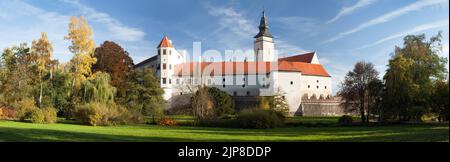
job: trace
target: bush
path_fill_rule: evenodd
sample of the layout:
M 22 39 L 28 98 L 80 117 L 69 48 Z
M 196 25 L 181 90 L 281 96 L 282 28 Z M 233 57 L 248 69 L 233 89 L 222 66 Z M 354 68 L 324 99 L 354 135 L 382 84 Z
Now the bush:
M 12 109 L 8 108 L 0 108 L 0 119 L 4 119 L 9 120 L 16 119 L 17 115 L 16 117 L 16 111 Z
M 133 123 L 138 123 L 143 121 L 143 117 L 138 113 L 128 110 L 121 106 L 114 104 L 110 104 L 94 102 L 85 104 L 76 107 L 76 119 L 80 120 L 82 123 L 94 126 L 102 126 L 119 125 Z
M 57 110 L 53 108 L 49 107 L 47 108 L 42 109 L 42 110 L 44 117 L 44 123 L 49 123 L 47 124 L 55 123 L 57 120 Z
M 26 98 L 22 100 L 12 104 L 12 106 L 16 112 L 16 117 L 21 120 L 23 121 L 30 118 L 31 117 L 31 113 L 36 109 L 37 109 L 34 99 L 28 98 Z
M 338 120 L 338 124 L 343 125 L 348 125 L 353 123 L 353 119 L 352 117 L 347 115 L 345 115 L 341 116 Z
M 254 128 L 259 129 L 276 128 L 284 126 L 284 124 L 285 118 L 282 113 L 277 112 L 268 110 L 256 109 L 244 109 L 238 114 L 237 119 L 237 120 L 239 127 L 244 128 Z
M 163 118 L 159 121 L 159 125 L 166 126 L 176 126 L 177 124 L 177 123 L 174 119 L 166 117 L 164 118 Z
M 35 109 L 31 111 L 30 115 L 30 119 L 32 123 L 45 123 L 45 116 L 42 110 L 40 109 Z

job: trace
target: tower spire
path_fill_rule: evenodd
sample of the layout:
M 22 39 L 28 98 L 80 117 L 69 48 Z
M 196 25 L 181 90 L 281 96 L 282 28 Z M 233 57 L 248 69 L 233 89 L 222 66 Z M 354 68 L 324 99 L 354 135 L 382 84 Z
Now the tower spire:
M 262 14 L 262 19 L 261 17 L 259 28 L 259 33 L 254 37 L 257 38 L 263 36 L 272 38 L 274 37 L 270 34 L 269 27 L 266 16 L 265 11 L 265 9 L 263 9 Z

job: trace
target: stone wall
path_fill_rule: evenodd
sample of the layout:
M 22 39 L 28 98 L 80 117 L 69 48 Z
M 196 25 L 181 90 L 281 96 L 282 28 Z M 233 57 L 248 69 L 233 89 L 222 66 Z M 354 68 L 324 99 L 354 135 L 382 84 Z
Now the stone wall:
M 320 99 L 304 99 L 302 100 L 301 109 L 297 115 L 304 116 L 314 116 L 318 117 L 325 116 L 333 116 L 352 115 L 348 113 L 345 113 L 343 107 L 339 104 L 341 104 L 341 99 L 337 97 L 332 97 L 334 98 Z

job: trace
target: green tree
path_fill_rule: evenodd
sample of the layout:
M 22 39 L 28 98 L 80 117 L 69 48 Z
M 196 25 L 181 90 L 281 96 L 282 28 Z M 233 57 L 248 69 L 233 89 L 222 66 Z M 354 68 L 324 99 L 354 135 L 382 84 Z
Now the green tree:
M 110 41 L 105 41 L 101 46 L 96 48 L 94 56 L 98 60 L 92 67 L 94 72 L 100 71 L 109 73 L 111 76 L 111 85 L 117 88 L 118 93 L 116 94 L 120 97 L 123 97 L 126 91 L 129 87 L 127 85 L 127 78 L 134 65 L 132 60 L 129 56 L 128 52 L 126 51 L 120 46 L 114 42 Z
M 213 87 L 209 88 L 210 87 L 207 88 L 209 93 L 214 100 L 214 107 L 216 116 L 232 115 L 235 114 L 235 105 L 234 101 L 230 95 L 229 95 L 225 92 L 217 88 Z
M 80 93 L 83 93 L 78 96 L 83 96 L 82 98 L 82 102 L 85 103 L 95 102 L 98 103 L 114 103 L 114 99 L 116 91 L 116 88 L 110 85 L 110 77 L 108 73 L 105 73 L 99 72 L 97 73 L 96 73 L 91 77 L 89 79 L 82 82 L 82 87 Z
M 342 84 L 341 82 L 341 88 L 338 93 L 342 98 L 343 102 L 342 104 L 344 108 L 347 112 L 359 112 L 361 117 L 361 122 L 369 122 L 368 114 L 369 110 L 369 83 L 378 78 L 378 72 L 374 69 L 374 65 L 371 63 L 361 62 L 357 62 L 353 70 L 348 72 Z
M 449 86 L 448 82 L 447 82 L 440 80 L 435 83 L 434 86 L 432 95 L 430 99 L 431 99 L 430 104 L 431 102 L 432 112 L 438 116 L 438 120 L 441 121 L 448 121 L 449 119 Z
M 11 48 L 5 49 L 3 53 L 1 58 L 4 68 L 2 68 L 1 87 L 2 91 L 0 93 L 2 99 L 5 104 L 10 105 L 19 101 L 26 98 L 33 98 L 32 94 L 33 86 L 33 76 L 35 73 L 31 71 L 30 65 L 32 65 L 29 60 L 30 60 L 30 48 L 24 43 L 19 46 L 14 46 Z
M 441 39 L 442 37 L 440 32 L 438 35 L 432 37 L 427 42 L 425 35 L 409 35 L 404 38 L 404 46 L 401 48 L 397 46 L 394 54 L 389 62 L 387 71 L 384 77 L 386 88 L 386 95 L 384 101 L 384 105 L 389 107 L 391 111 L 391 116 L 396 119 L 403 120 L 412 120 L 410 119 L 420 120 L 422 115 L 430 111 L 430 98 L 432 91 L 429 90 L 433 88 L 433 82 L 436 80 L 442 80 L 447 72 L 445 66 L 448 61 L 437 54 L 442 51 Z
M 379 79 L 375 79 L 371 81 L 368 86 L 368 106 L 370 111 L 367 112 L 369 113 L 367 114 L 372 115 L 370 114 L 378 116 L 378 121 L 382 121 L 385 119 L 384 116 L 383 117 L 385 111 L 383 106 L 382 105 L 383 98 L 384 92 L 384 86 L 383 82 Z
M 141 112 L 144 115 L 151 116 L 154 122 L 157 117 L 163 116 L 164 111 L 163 110 L 164 101 L 163 97 L 164 91 L 160 86 L 159 79 L 155 75 L 154 70 L 150 69 L 144 69 L 140 70 L 132 70 L 128 78 L 128 83 L 130 87 L 127 89 L 125 97 L 120 102 L 127 106 L 130 109 Z

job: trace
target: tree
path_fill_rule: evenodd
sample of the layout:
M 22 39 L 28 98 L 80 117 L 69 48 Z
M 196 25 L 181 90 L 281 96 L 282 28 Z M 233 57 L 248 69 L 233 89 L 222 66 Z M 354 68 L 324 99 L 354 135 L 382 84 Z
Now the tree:
M 32 42 L 31 52 L 31 56 L 35 59 L 36 66 L 38 73 L 38 77 L 40 88 L 39 92 L 38 105 L 41 109 L 42 107 L 42 101 L 43 95 L 44 81 L 43 79 L 44 75 L 47 71 L 51 71 L 53 61 L 52 60 L 52 56 L 53 48 L 47 37 L 45 32 L 43 32 L 40 39 Z
M 342 84 L 341 82 L 341 89 L 338 93 L 342 98 L 343 102 L 342 104 L 344 108 L 347 112 L 359 112 L 361 117 L 361 122 L 369 122 L 368 114 L 369 110 L 369 89 L 368 87 L 370 82 L 378 78 L 378 72 L 374 69 L 374 65 L 371 63 L 361 62 L 357 62 L 353 70 L 348 72 Z
M 69 24 L 69 34 L 65 38 L 66 40 L 70 40 L 72 44 L 69 49 L 74 55 L 70 62 L 71 83 L 70 96 L 71 101 L 73 105 L 80 100 L 78 96 L 74 96 L 80 88 L 82 82 L 88 78 L 92 73 L 91 66 L 96 63 L 96 58 L 93 56 L 95 47 L 94 41 L 91 38 L 93 32 L 91 28 L 88 24 L 84 17 L 76 18 L 78 17 L 72 17 Z M 69 110 L 68 117 L 70 117 L 71 113 Z
M 368 100 L 369 104 L 368 106 L 370 111 L 368 111 L 368 115 L 373 114 L 378 116 L 378 121 L 382 121 L 385 119 L 384 116 L 383 117 L 385 111 L 383 106 L 382 105 L 383 98 L 384 92 L 384 86 L 383 82 L 379 79 L 375 79 L 371 81 L 368 86 Z
M 26 98 L 33 98 L 32 94 L 33 86 L 32 79 L 35 73 L 31 72 L 29 66 L 31 65 L 30 61 L 30 49 L 25 42 L 19 46 L 14 46 L 11 48 L 6 48 L 2 54 L 2 64 L 5 66 L 2 70 L 1 87 L 2 91 L 0 93 L 2 97 L 3 102 L 10 105 L 19 101 Z
M 442 49 L 441 39 L 442 37 L 441 32 L 437 35 L 432 37 L 427 41 L 424 34 L 418 35 L 409 35 L 404 38 L 404 45 L 402 48 L 396 47 L 394 54 L 389 62 L 388 68 L 384 77 L 386 88 L 385 105 L 391 109 L 393 117 L 402 120 L 410 120 L 412 119 L 421 120 L 421 116 L 429 111 L 431 103 L 429 99 L 432 94 L 433 82 L 437 80 L 442 80 L 447 72 L 445 67 L 448 60 L 438 55 Z
M 271 106 L 270 105 L 270 110 L 281 113 L 284 117 L 286 117 L 290 115 L 290 111 L 285 98 L 285 94 L 281 89 L 277 89 L 277 90 L 274 96 L 273 97 L 273 102 Z
M 433 93 L 431 97 L 431 102 L 432 112 L 438 116 L 438 120 L 441 121 L 448 121 L 449 119 L 449 86 L 448 82 L 446 82 L 441 80 L 439 81 L 438 81 L 434 84 Z
M 100 72 L 96 73 L 87 80 L 83 81 L 82 86 L 82 91 L 80 91 L 80 96 L 84 96 L 82 98 L 82 102 L 85 103 L 95 102 L 98 103 L 107 103 L 111 104 L 114 103 L 114 99 L 116 92 L 116 88 L 110 85 L 110 77 L 108 73 L 105 73 Z
M 111 41 L 105 41 L 101 46 L 96 48 L 95 51 L 94 56 L 98 61 L 92 66 L 93 72 L 101 71 L 109 73 L 111 76 L 111 85 L 117 88 L 119 96 L 124 96 L 125 91 L 128 87 L 126 83 L 127 83 L 127 77 L 132 69 L 134 65 L 132 60 L 129 56 L 128 52 L 124 50 L 121 46 Z
M 235 105 L 234 101 L 230 95 L 229 95 L 225 92 L 217 88 L 213 87 L 207 87 L 208 91 L 208 92 L 214 100 L 214 107 L 216 116 L 220 116 L 229 115 L 235 114 Z
M 129 75 L 127 83 L 129 87 L 126 91 L 126 95 L 120 102 L 127 106 L 130 109 L 141 112 L 143 115 L 147 115 L 152 117 L 152 118 L 155 123 L 155 118 L 163 115 L 163 107 L 164 101 L 163 97 L 164 91 L 160 86 L 159 79 L 155 75 L 154 70 L 146 68 L 141 70 L 132 70 Z
M 209 89 L 204 86 L 199 86 L 198 90 L 192 95 L 191 100 L 191 104 L 193 112 L 194 118 L 195 116 L 197 120 L 207 120 L 212 119 L 216 117 L 216 114 L 214 108 L 214 100 L 208 90 Z

